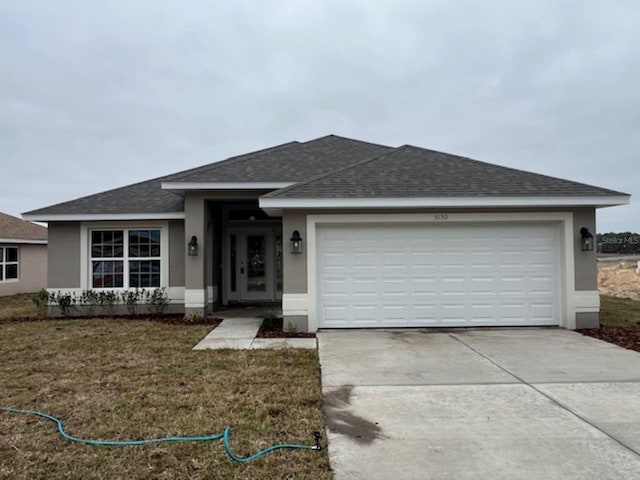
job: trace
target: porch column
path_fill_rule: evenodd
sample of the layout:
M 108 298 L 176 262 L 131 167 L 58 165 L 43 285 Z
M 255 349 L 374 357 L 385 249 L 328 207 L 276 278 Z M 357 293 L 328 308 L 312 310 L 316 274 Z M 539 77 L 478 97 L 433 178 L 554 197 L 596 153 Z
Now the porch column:
M 186 316 L 194 315 L 203 316 L 207 313 L 208 300 L 207 295 L 206 269 L 208 252 L 207 243 L 209 241 L 208 236 L 207 222 L 208 218 L 207 206 L 203 195 L 197 192 L 185 192 L 185 312 Z M 198 247 L 197 255 L 189 255 L 189 249 L 188 245 L 194 235 L 197 239 Z

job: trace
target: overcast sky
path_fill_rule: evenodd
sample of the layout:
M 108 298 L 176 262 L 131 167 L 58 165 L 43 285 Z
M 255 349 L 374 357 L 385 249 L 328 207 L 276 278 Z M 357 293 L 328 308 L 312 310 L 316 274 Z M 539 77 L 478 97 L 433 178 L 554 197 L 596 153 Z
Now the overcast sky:
M 257 1 L 57 1 L 0 0 L 0 211 L 15 214 L 292 140 L 304 141 L 331 133 L 395 146 L 411 144 L 632 193 L 632 205 L 599 210 L 598 231 L 640 230 L 640 6 L 636 0 L 443 1 Z

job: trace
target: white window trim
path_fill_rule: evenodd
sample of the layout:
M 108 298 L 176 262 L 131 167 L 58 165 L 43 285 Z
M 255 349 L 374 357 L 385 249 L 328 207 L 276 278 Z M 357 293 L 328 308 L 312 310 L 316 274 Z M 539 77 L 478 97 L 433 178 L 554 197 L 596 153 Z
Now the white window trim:
M 0 280 L 0 283 L 7 283 L 18 282 L 20 279 L 20 250 L 19 246 L 15 245 L 0 245 L 0 248 L 3 248 L 3 255 L 0 259 L 0 268 L 2 271 L 2 280 Z M 13 262 L 5 262 L 4 260 L 6 257 L 6 249 L 10 248 L 15 248 L 17 251 L 17 261 Z M 17 265 L 17 277 L 9 279 L 6 278 L 6 265 Z
M 91 237 L 90 232 L 93 230 L 120 230 L 153 229 L 160 230 L 161 251 L 160 260 L 161 265 L 160 276 L 160 287 L 168 287 L 169 271 L 169 227 L 168 222 L 103 222 L 82 222 L 80 230 L 81 245 L 80 252 L 80 263 L 81 273 L 80 277 L 82 290 L 86 290 L 93 289 L 91 285 L 92 266 L 90 253 L 91 251 Z M 104 288 L 96 288 L 93 290 L 107 290 L 122 291 L 127 289 L 127 287 L 106 287 Z M 128 265 L 125 265 L 125 275 L 128 275 Z M 150 257 L 144 259 L 156 259 L 159 257 Z M 124 284 L 128 285 L 128 278 L 126 278 Z M 146 290 L 152 290 L 157 287 L 150 287 Z M 111 260 L 107 258 L 103 260 Z
M 437 223 L 500 222 L 557 222 L 560 226 L 561 241 L 560 296 L 560 326 L 572 330 L 576 329 L 576 312 L 577 294 L 575 287 L 573 212 L 534 212 L 524 214 L 520 212 L 507 213 L 476 213 L 466 214 L 447 213 L 447 221 L 440 220 L 438 214 L 316 214 L 307 215 L 306 225 L 307 271 L 307 287 L 308 331 L 313 332 L 318 330 L 317 309 L 317 270 L 316 229 L 318 225 L 329 224 L 344 224 L 373 223 L 377 224 L 412 223 L 432 224 Z

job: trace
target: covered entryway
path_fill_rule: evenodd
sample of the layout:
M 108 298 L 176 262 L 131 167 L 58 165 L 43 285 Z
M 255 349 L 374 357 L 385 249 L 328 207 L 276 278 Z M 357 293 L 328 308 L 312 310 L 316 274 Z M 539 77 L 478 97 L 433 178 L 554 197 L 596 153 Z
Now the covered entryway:
M 418 327 L 558 325 L 560 321 L 561 250 L 560 231 L 557 223 L 502 223 L 431 224 L 398 224 L 318 225 L 316 233 L 317 243 L 317 315 L 319 328 L 401 327 L 406 326 Z

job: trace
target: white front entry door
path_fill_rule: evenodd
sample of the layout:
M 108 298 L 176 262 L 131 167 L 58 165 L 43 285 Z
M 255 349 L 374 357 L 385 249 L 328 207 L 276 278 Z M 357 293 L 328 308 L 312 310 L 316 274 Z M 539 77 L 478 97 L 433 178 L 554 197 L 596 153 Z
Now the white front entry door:
M 561 261 L 559 227 L 553 224 L 477 224 L 439 224 L 318 226 L 316 231 L 317 299 L 318 327 L 323 328 L 456 326 L 493 326 L 558 325 L 560 320 L 560 267 Z

